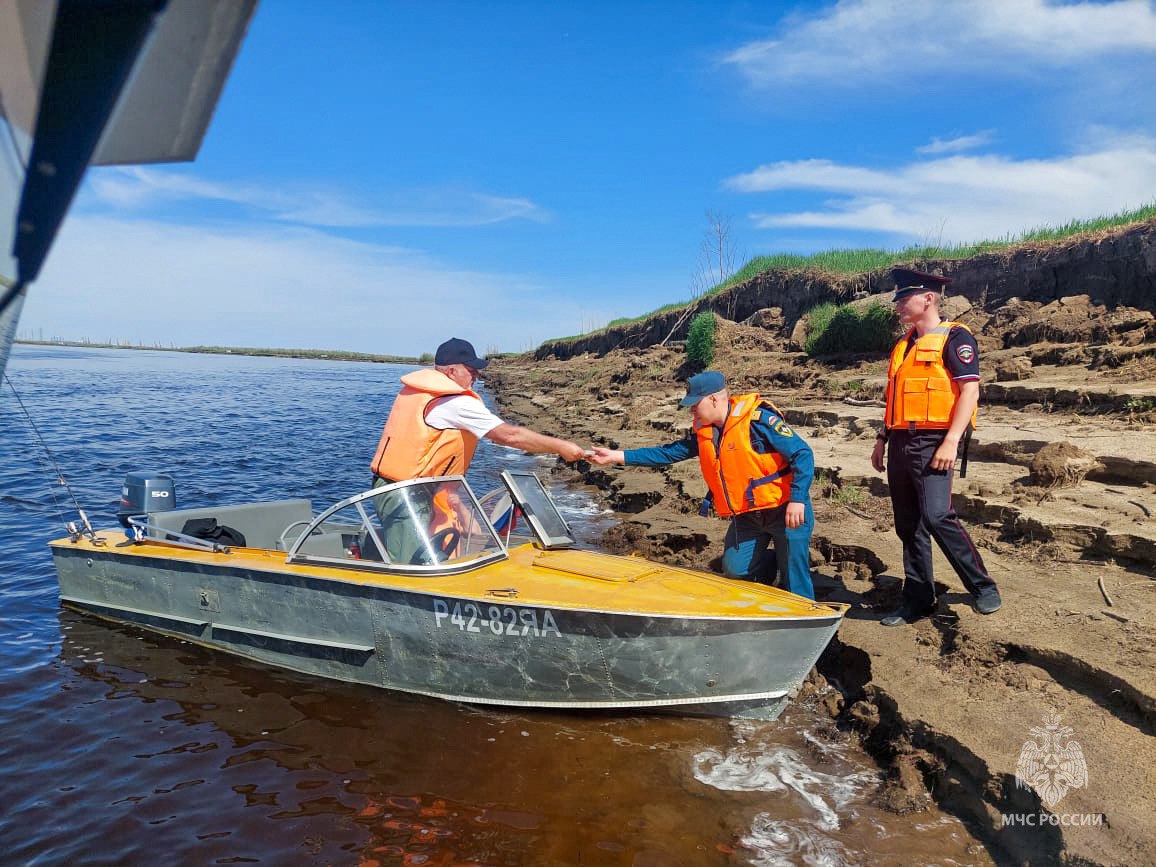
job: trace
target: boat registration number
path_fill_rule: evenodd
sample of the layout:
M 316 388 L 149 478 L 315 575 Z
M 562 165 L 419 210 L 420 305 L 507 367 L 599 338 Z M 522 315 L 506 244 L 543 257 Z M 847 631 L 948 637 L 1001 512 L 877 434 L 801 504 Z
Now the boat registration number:
M 562 637 L 552 611 L 517 607 L 451 602 L 435 597 L 432 606 L 437 628 L 457 629 L 464 632 L 480 633 L 487 630 L 496 636 L 511 636 Z

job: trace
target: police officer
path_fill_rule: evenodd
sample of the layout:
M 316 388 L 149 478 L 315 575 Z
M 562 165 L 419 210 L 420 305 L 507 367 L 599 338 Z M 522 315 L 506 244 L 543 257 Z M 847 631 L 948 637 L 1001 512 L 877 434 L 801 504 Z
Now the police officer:
M 726 534 L 722 563 L 726 576 L 772 583 L 777 574 L 785 575 L 790 592 L 813 599 L 809 549 L 814 522 L 809 490 L 814 474 L 813 450 L 795 433 L 772 404 L 755 393 L 730 397 L 722 373 L 708 370 L 691 378 L 680 405 L 691 409 L 693 432 L 684 439 L 666 445 L 622 451 L 596 447 L 590 460 L 601 465 L 616 463 L 639 466 L 663 466 L 697 456 L 717 515 L 732 518 Z
M 900 322 L 910 327 L 892 351 L 888 372 L 884 431 L 878 437 L 870 460 L 878 473 L 886 466 L 897 534 L 902 541 L 905 579 L 900 607 L 880 621 L 884 626 L 897 626 L 912 622 L 933 612 L 936 602 L 930 541 L 933 536 L 969 592 L 975 597 L 975 609 L 983 614 L 992 614 L 1001 607 L 1001 597 L 976 548 L 951 505 L 952 478 L 961 441 L 974 429 L 979 393 L 978 346 L 966 325 L 942 321 L 939 310 L 941 292 L 950 279 L 897 267 L 890 272 L 897 288 L 893 298 Z

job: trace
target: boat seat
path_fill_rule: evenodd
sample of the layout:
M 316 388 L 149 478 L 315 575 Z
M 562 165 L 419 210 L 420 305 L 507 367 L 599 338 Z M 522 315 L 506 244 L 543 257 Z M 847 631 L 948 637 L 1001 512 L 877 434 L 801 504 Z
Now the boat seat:
M 380 562 L 385 561 L 377 544 L 368 533 L 364 532 L 359 536 L 360 559 L 369 561 Z
M 182 532 L 186 522 L 192 519 L 215 518 L 219 525 L 231 527 L 244 535 L 247 547 L 276 550 L 282 531 L 295 522 L 305 521 L 299 528 L 303 531 L 313 517 L 311 501 L 306 499 L 295 499 L 260 503 L 175 510 L 149 514 L 149 523 L 154 527 L 173 532 Z M 163 533 L 153 532 L 154 537 L 163 537 Z

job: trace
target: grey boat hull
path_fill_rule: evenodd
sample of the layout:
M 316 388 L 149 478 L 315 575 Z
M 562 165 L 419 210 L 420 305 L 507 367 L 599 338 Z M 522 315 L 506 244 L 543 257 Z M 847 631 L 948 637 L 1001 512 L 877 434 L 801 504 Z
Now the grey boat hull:
M 665 616 L 581 610 L 520 603 L 516 598 L 488 595 L 480 582 L 477 597 L 451 596 L 296 574 L 144 556 L 122 557 L 114 551 L 54 549 L 62 600 L 69 607 L 176 636 L 257 661 L 318 676 L 469 703 L 564 709 L 673 709 L 681 712 L 775 718 L 836 632 L 841 616 L 797 618 L 738 618 Z

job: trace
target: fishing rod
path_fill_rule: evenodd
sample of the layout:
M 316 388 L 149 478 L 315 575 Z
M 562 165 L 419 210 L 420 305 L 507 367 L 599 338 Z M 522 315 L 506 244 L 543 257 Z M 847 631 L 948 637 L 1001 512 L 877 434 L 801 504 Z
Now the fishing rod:
M 65 478 L 64 474 L 16 389 L 10 377 L 5 372 L 4 377 L 17 401 L 26 421 L 55 472 L 57 483 L 66 489 L 80 518 L 80 525 L 71 521 L 66 521 L 54 490 L 51 495 L 60 519 L 68 533 L 76 540 L 86 533 L 93 544 L 100 545 L 104 544 L 104 540 L 96 536 L 85 511 L 81 506 L 73 490 Z

